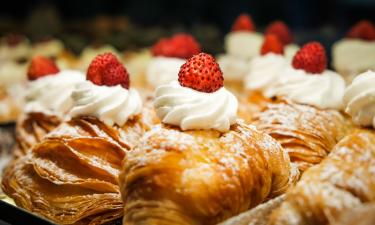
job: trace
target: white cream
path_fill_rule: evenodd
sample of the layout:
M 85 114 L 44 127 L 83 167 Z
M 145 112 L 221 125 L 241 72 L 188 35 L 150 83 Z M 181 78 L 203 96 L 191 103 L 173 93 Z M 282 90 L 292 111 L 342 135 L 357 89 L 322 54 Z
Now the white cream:
M 373 126 L 375 129 L 375 72 L 371 71 L 368 71 L 357 76 L 353 81 L 347 88 L 344 96 L 345 112 L 352 116 L 353 122 L 358 125 L 367 126 Z
M 268 53 L 268 54 L 254 58 L 251 63 L 250 71 L 245 78 L 245 86 L 247 90 L 256 91 L 260 91 L 267 97 L 271 98 L 275 94 L 274 90 L 278 84 L 278 82 L 283 75 L 285 69 L 289 64 L 284 56 L 272 53 Z
M 224 76 L 225 81 L 242 81 L 245 75 L 249 72 L 251 60 L 227 54 L 228 55 L 222 55 L 218 56 L 217 62 L 219 64 Z
M 227 54 L 247 59 L 250 59 L 258 55 L 259 55 L 260 51 L 263 41 L 263 37 L 261 34 L 254 32 L 239 31 L 235 32 L 232 32 L 228 34 L 225 38 L 225 46 L 227 53 Z
M 164 84 L 167 84 L 172 81 L 178 79 L 178 75 L 180 68 L 186 61 L 186 60 L 178 58 L 169 57 L 157 56 L 152 59 L 148 66 L 146 73 L 146 79 L 148 83 L 154 87 L 157 87 Z
M 375 71 L 375 41 L 367 41 L 359 39 L 344 39 L 335 43 L 332 48 L 333 66 L 337 71 L 344 72 L 350 76 L 354 74 L 356 75 L 370 69 Z
M 278 96 L 283 96 L 298 103 L 312 105 L 322 109 L 335 109 L 340 110 L 342 107 L 342 100 L 345 89 L 345 82 L 341 76 L 333 71 L 327 70 L 320 74 L 310 74 L 302 70 L 298 70 L 288 66 L 283 72 L 279 82 L 271 94 Z
M 56 114 L 62 116 L 66 114 L 70 110 L 73 105 L 73 101 L 71 95 L 77 84 L 84 82 L 85 78 L 84 74 L 80 72 L 71 70 L 64 70 L 55 75 L 50 75 L 39 78 L 37 80 L 29 82 L 25 98 L 26 104 L 25 108 L 25 112 L 42 112 L 48 114 Z
M 6 43 L 3 43 L 6 41 L 2 41 L 0 48 L 0 58 L 2 61 L 6 61 L 10 60 L 14 61 L 20 59 L 27 59 L 29 56 L 31 52 L 31 48 L 30 44 L 28 40 L 25 40 L 19 43 L 14 46 L 10 46 Z
M 163 123 L 179 126 L 182 130 L 199 129 L 214 129 L 223 132 L 229 131 L 231 125 L 235 123 L 237 116 L 238 101 L 235 96 L 223 87 L 212 93 L 201 92 L 182 86 L 176 81 L 172 81 L 171 83 L 158 87 L 156 91 L 154 105 L 156 109 L 156 113 Z
M 27 67 L 28 65 L 26 63 L 22 64 L 17 63 L 13 61 L 7 61 L 0 64 L 0 86 L 3 86 L 8 87 L 9 85 L 13 85 L 27 81 L 27 77 L 26 75 L 27 71 Z
M 86 116 L 92 116 L 96 117 L 107 125 L 111 126 L 115 124 L 122 127 L 128 120 L 128 119 L 140 113 L 142 108 L 142 101 L 138 92 L 134 89 L 130 88 L 129 90 L 124 88 L 120 85 L 114 86 L 99 86 L 94 84 L 89 81 L 85 81 L 77 86 L 72 95 L 74 105 L 69 114 L 71 117 Z
M 296 53 L 299 51 L 300 47 L 298 45 L 294 44 L 289 44 L 285 46 L 284 47 L 284 55 L 286 59 L 290 62 L 292 61 Z
M 48 57 L 54 57 L 58 56 L 61 52 L 63 52 L 65 48 L 63 43 L 59 40 L 55 39 L 47 41 L 38 43 L 37 43 L 33 46 L 32 50 L 32 54 L 33 56 L 38 55 L 40 55 Z

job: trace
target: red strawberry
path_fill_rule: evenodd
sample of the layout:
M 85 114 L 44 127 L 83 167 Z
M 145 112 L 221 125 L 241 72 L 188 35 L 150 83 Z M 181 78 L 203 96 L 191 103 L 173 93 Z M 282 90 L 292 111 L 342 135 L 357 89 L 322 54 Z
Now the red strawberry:
M 173 36 L 170 38 L 164 38 L 160 39 L 152 48 L 152 51 L 153 55 L 158 56 L 174 57 L 187 59 L 200 52 L 201 52 L 201 50 L 200 46 L 196 40 L 191 35 L 187 34 L 184 34 L 180 33 L 182 34 L 177 34 Z
M 52 59 L 42 56 L 34 56 L 32 59 L 30 64 L 28 68 L 27 75 L 29 80 L 35 80 L 39 78 L 47 75 L 51 75 L 55 74 L 59 72 L 58 68 Z
M 327 59 L 325 50 L 323 46 L 318 42 L 311 42 L 306 44 L 296 53 L 296 54 L 293 59 L 292 64 L 295 69 L 302 69 L 309 73 L 313 73 L 317 74 L 321 73 L 326 69 L 327 63 Z
M 99 55 L 95 57 L 89 66 L 86 79 L 98 85 L 115 86 L 120 84 L 123 87 L 127 89 L 129 88 L 129 74 L 125 68 L 112 53 L 105 53 Z
M 266 36 L 268 34 L 273 34 L 277 36 L 281 42 L 285 45 L 290 44 L 293 40 L 293 38 L 290 30 L 286 24 L 284 22 L 280 21 L 275 21 L 272 23 L 266 28 L 265 32 Z
M 365 20 L 363 20 L 359 22 L 352 27 L 347 34 L 347 37 L 350 38 L 357 38 L 370 41 L 375 40 L 375 25 L 369 21 Z
M 238 31 L 254 31 L 255 29 L 255 27 L 251 18 L 249 14 L 247 14 L 243 13 L 245 14 L 240 14 L 235 21 L 232 27 L 232 30 L 233 32 Z
M 219 66 L 216 62 L 213 56 L 205 53 L 201 53 L 194 56 L 187 60 L 187 62 L 181 66 L 178 76 L 179 78 L 178 80 L 181 86 L 188 87 L 198 91 L 209 93 L 214 92 L 223 87 L 223 80 L 224 80 L 222 72 Z
M 269 35 L 266 35 L 262 46 L 261 49 L 261 55 L 264 55 L 271 52 L 277 54 L 284 54 L 283 45 L 276 35 L 271 34 L 267 34 Z

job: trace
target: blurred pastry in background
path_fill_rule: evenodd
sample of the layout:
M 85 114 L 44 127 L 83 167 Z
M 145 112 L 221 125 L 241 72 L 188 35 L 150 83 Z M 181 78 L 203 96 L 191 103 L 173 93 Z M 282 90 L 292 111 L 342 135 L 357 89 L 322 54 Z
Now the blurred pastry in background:
M 278 84 L 279 80 L 284 76 L 285 67 L 291 66 L 289 60 L 284 55 L 285 53 L 283 44 L 275 34 L 266 34 L 262 45 L 259 56 L 254 57 L 250 64 L 250 69 L 244 78 L 244 83 L 245 89 L 238 99 L 241 99 L 239 108 L 240 110 L 241 117 L 250 122 L 253 116 L 259 112 L 269 103 L 273 102 L 273 98 L 276 97 L 274 90 Z
M 370 69 L 375 70 L 375 25 L 371 22 L 366 20 L 362 20 L 356 24 L 350 29 L 345 38 L 336 42 L 332 48 L 333 65 L 334 69 L 344 76 L 347 83 L 349 83 L 353 80 L 356 75 L 366 71 Z
M 233 91 L 240 92 L 242 91 L 242 84 L 244 76 L 248 73 L 250 66 L 250 62 L 254 57 L 259 55 L 260 49 L 263 42 L 263 35 L 255 31 L 255 26 L 249 14 L 241 14 L 236 20 L 233 25 L 230 33 L 226 35 L 225 40 L 225 47 L 226 53 L 218 56 L 218 62 L 223 72 L 225 80 L 225 85 Z
M 16 62 L 21 64 L 26 62 L 29 58 L 31 51 L 31 47 L 30 42 L 25 36 L 21 35 L 14 34 L 10 34 L 0 39 L 0 66 L 5 62 L 9 61 Z
M 151 51 L 154 57 L 151 60 L 147 68 L 146 73 L 146 78 L 147 84 L 152 90 L 157 87 L 161 85 L 166 84 L 174 80 L 178 80 L 178 72 L 180 68 L 185 61 L 192 56 L 201 52 L 200 44 L 196 41 L 194 37 L 188 34 L 180 33 L 176 34 L 169 38 L 162 38 L 152 47 Z
M 31 55 L 34 56 L 35 56 L 39 55 L 56 59 L 65 49 L 63 42 L 55 38 L 44 38 L 40 40 L 39 40 L 33 44 L 32 49 Z
M 150 49 L 146 48 L 145 49 L 141 49 L 137 51 L 128 51 L 124 52 L 123 57 L 123 61 L 125 66 L 129 72 L 129 74 L 132 84 L 133 87 L 141 89 L 145 88 L 147 83 L 145 76 L 147 68 L 150 62 L 153 57 Z
M 265 35 L 269 34 L 273 34 L 277 36 L 284 46 L 284 55 L 287 59 L 291 61 L 299 49 L 298 45 L 293 43 L 294 40 L 293 35 L 291 31 L 287 25 L 282 21 L 280 20 L 276 20 L 268 25 L 265 30 Z

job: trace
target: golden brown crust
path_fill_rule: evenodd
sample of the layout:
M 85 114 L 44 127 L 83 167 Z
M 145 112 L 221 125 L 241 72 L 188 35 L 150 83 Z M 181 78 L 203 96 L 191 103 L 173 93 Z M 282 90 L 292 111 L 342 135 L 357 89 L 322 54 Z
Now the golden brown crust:
M 283 193 L 290 184 L 295 181 L 296 175 L 294 168 L 290 163 L 288 156 L 279 145 L 271 137 L 243 124 L 237 124 L 231 127 L 231 131 L 224 134 L 211 130 L 187 131 L 183 132 L 175 128 L 159 125 L 154 127 L 145 134 L 135 149 L 127 154 L 120 180 L 121 191 L 125 209 L 123 224 L 215 224 L 257 205 L 269 198 Z
M 373 170 L 375 167 L 375 134 L 371 132 L 362 130 L 347 136 L 338 143 L 328 157 L 319 164 L 306 171 L 297 185 L 289 190 L 286 195 L 286 200 L 277 211 L 272 214 L 270 224 L 275 225 L 319 224 L 330 224 L 338 218 L 344 211 L 360 205 L 365 202 L 371 202 L 375 200 L 375 178 Z
M 247 123 L 249 123 L 253 122 L 255 116 L 265 108 L 267 104 L 272 103 L 273 99 L 268 98 L 264 96 L 261 92 L 257 91 L 247 91 L 245 95 L 246 96 L 239 96 L 238 98 L 239 102 L 238 111 L 238 117 L 242 119 Z
M 323 110 L 310 106 L 282 101 L 274 104 L 268 104 L 266 108 L 254 119 L 254 124 L 261 130 L 267 133 L 277 140 L 288 152 L 292 162 L 296 162 L 299 166 L 300 171 L 304 171 L 309 167 L 320 162 L 331 150 L 337 142 L 349 132 L 350 128 L 349 124 L 341 114 L 334 110 Z
M 94 117 L 86 117 L 76 118 L 63 123 L 43 138 L 40 143 L 36 144 L 23 156 L 16 160 L 6 169 L 2 184 L 5 193 L 14 199 L 17 205 L 43 216 L 59 224 L 103 224 L 122 217 L 123 208 L 117 180 L 125 154 L 136 144 L 143 133 L 151 127 L 150 122 L 155 120 L 146 116 L 154 113 L 144 110 L 143 114 L 130 120 L 122 127 L 110 127 Z
M 61 118 L 57 116 L 53 115 L 47 115 L 43 113 L 27 113 L 19 118 L 16 125 L 16 144 L 13 151 L 16 158 L 26 154 L 27 151 L 33 146 L 41 141 L 43 137 L 58 126 L 61 122 Z

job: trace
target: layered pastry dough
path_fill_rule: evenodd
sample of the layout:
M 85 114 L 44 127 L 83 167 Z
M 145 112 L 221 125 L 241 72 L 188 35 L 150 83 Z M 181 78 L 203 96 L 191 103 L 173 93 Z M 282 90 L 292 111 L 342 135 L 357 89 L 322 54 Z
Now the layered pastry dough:
M 304 224 L 332 224 L 345 210 L 352 209 L 366 202 L 371 202 L 375 200 L 375 178 L 373 169 L 375 165 L 375 134 L 369 131 L 361 130 L 347 136 L 336 145 L 334 149 L 327 158 L 318 165 L 311 168 L 303 174 L 301 179 L 296 186 L 288 190 L 285 201 L 278 210 L 273 213 L 269 224 L 276 225 L 287 224 L 291 225 Z
M 293 103 L 288 101 L 281 101 L 280 103 L 268 104 L 266 108 L 254 119 L 254 124 L 261 130 L 275 138 L 284 148 L 288 153 L 292 161 L 298 164 L 300 170 L 303 171 L 309 167 L 320 162 L 332 149 L 337 142 L 349 131 L 351 127 L 348 121 L 336 110 L 324 110 L 311 106 Z
M 298 171 L 291 164 L 288 156 L 281 146 L 269 136 L 241 123 L 237 123 L 231 126 L 230 132 L 223 133 L 213 130 L 200 130 L 182 131 L 178 128 L 165 125 L 158 125 L 145 134 L 134 150 L 128 153 L 124 162 L 124 168 L 120 177 L 120 184 L 123 201 L 125 205 L 123 224 L 215 224 L 250 208 L 268 199 L 281 194 L 295 181 Z
M 62 124 L 31 149 L 27 154 L 15 161 L 6 169 L 2 183 L 4 191 L 7 195 L 14 199 L 17 205 L 30 211 L 41 215 L 59 224 L 103 224 L 121 217 L 123 213 L 123 208 L 117 179 L 125 153 L 135 145 L 142 134 L 151 126 L 150 122 L 154 122 L 152 112 L 145 109 L 142 115 L 136 116 L 121 127 L 115 126 L 109 126 L 94 117 L 78 117 Z

